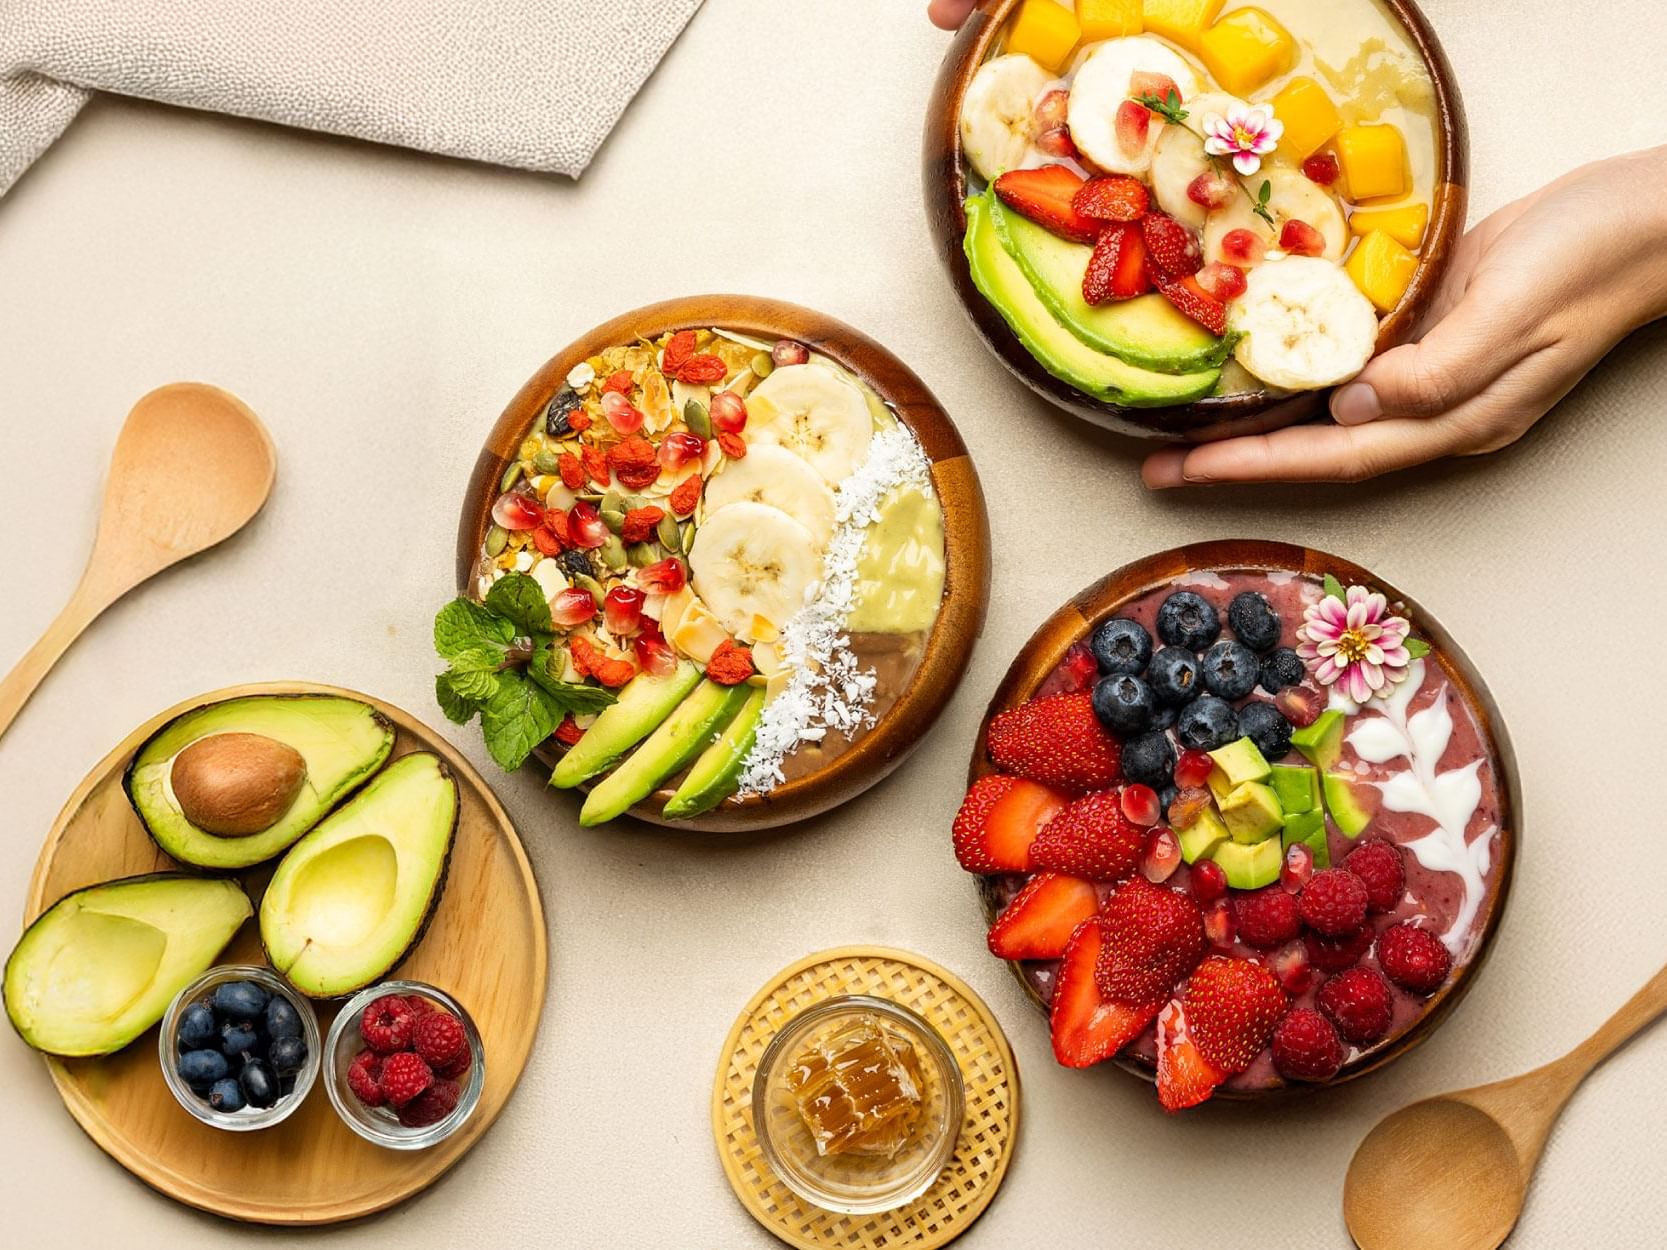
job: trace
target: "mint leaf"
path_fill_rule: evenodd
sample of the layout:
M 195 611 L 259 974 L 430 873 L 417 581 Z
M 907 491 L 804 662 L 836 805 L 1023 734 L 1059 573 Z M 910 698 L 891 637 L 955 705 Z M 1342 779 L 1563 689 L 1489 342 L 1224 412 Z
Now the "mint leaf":
M 501 686 L 501 675 L 495 671 L 480 670 L 468 671 L 452 671 L 442 676 L 457 697 L 479 704 L 484 703 L 495 695 Z
M 543 644 L 536 649 L 527 664 L 525 674 L 547 692 L 554 694 L 566 685 L 560 675 L 565 669 L 557 662 L 565 650 L 550 644 Z
M 436 698 L 443 712 L 450 721 L 460 725 L 468 723 L 480 709 L 480 703 L 458 693 L 449 674 L 442 674 L 436 677 Z
M 1329 573 L 1324 576 L 1323 588 L 1325 596 L 1341 601 L 1345 601 L 1345 592 L 1343 587 L 1336 577 Z
M 581 684 L 563 683 L 558 691 L 552 692 L 565 711 L 577 715 L 599 712 L 616 703 L 616 697 L 609 689 Z
M 519 768 L 536 746 L 550 736 L 562 719 L 563 713 L 550 694 L 518 673 L 505 672 L 497 676 L 498 688 L 482 710 L 482 726 L 488 751 L 499 766 L 509 772 Z
M 1431 648 L 1429 644 L 1423 640 L 1408 638 L 1404 645 L 1410 656 L 1415 659 L 1422 658 L 1430 654 Z
M 510 622 L 499 618 L 480 604 L 468 598 L 458 598 L 444 606 L 434 620 L 434 645 L 439 655 L 449 660 L 466 648 L 487 643 L 507 643 L 514 637 L 514 629 Z
M 507 661 L 508 649 L 503 643 L 492 642 L 466 648 L 451 657 L 451 673 L 456 674 L 495 673 L 504 667 Z
M 485 597 L 485 608 L 510 623 L 522 634 L 550 634 L 553 629 L 549 606 L 541 586 L 527 574 L 510 573 L 494 583 Z

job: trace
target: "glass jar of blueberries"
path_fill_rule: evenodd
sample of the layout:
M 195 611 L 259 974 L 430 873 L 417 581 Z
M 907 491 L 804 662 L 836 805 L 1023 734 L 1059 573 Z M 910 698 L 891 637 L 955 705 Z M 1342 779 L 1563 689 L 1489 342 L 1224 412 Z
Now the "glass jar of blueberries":
M 231 1131 L 247 1131 L 269 1127 L 287 1118 L 303 1101 L 319 1073 L 321 1048 L 319 1028 L 312 1006 L 264 966 L 231 965 L 214 968 L 177 994 L 163 1020 L 159 1039 L 160 1061 L 167 1084 L 179 1103 L 203 1122 Z

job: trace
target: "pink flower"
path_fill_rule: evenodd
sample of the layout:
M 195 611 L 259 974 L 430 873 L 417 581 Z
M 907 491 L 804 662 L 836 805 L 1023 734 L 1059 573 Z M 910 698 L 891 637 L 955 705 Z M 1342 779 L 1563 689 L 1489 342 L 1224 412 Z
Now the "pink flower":
M 1390 615 L 1386 596 L 1357 585 L 1348 587 L 1342 600 L 1329 595 L 1305 609 L 1303 622 L 1297 631 L 1299 655 L 1322 686 L 1337 685 L 1346 696 L 1358 705 L 1380 696 L 1405 679 L 1412 656 L 1406 645 L 1410 624 L 1404 617 Z
M 1234 167 L 1240 175 L 1248 176 L 1260 171 L 1261 157 L 1273 151 L 1284 132 L 1283 123 L 1277 120 L 1267 106 L 1236 103 L 1228 108 L 1226 114 L 1208 113 L 1204 120 L 1205 150 L 1211 156 L 1231 156 Z

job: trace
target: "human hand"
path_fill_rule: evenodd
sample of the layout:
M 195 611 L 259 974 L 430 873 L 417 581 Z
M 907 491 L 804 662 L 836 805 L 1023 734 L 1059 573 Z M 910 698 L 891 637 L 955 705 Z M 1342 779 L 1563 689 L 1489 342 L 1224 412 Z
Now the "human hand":
M 977 0 L 928 0 L 928 15 L 930 20 L 939 27 L 946 30 L 956 30 L 963 23 L 976 5 Z
M 1150 488 L 1251 481 L 1357 481 L 1445 456 L 1483 454 L 1510 445 L 1558 402 L 1628 333 L 1667 313 L 1667 210 L 1667 146 L 1591 163 L 1491 215 L 1462 238 L 1425 322 L 1422 340 L 1386 352 L 1330 397 L 1332 424 L 1310 424 L 1188 448 L 1167 448 L 1148 457 L 1141 470 Z

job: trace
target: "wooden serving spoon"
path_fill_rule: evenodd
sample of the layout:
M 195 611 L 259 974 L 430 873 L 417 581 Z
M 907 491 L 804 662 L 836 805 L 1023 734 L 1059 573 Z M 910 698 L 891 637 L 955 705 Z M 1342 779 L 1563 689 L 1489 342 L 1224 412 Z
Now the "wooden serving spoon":
M 1505 1240 L 1520 1217 L 1531 1177 L 1554 1123 L 1579 1084 L 1596 1066 L 1667 1009 L 1667 968 L 1663 969 L 1588 1039 L 1560 1059 L 1528 1073 L 1496 1083 L 1420 1101 L 1389 1115 L 1370 1132 L 1355 1153 L 1345 1180 L 1343 1207 L 1348 1230 L 1360 1250 L 1492 1250 Z
M 106 484 L 94 546 L 82 578 L 61 613 L 0 684 L 0 735 L 4 734 L 28 698 L 68 647 L 105 608 L 154 574 L 233 535 L 259 511 L 271 491 L 277 460 L 271 439 L 255 414 L 233 394 L 202 383 L 173 383 L 149 392 L 133 407 L 117 439 Z

